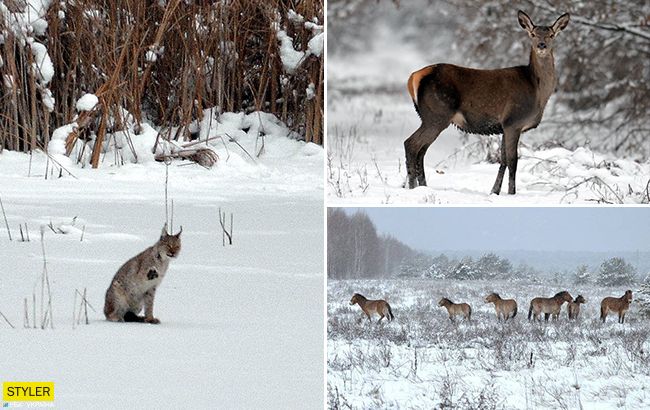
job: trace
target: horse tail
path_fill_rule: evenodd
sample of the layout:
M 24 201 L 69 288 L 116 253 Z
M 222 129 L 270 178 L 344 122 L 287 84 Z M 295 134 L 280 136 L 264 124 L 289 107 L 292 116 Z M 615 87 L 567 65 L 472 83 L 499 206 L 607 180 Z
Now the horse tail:
M 471 315 L 472 311 L 471 306 L 468 305 L 468 312 L 467 319 L 470 320 L 471 320 Z
M 600 319 L 604 322 L 606 319 L 606 308 L 604 303 L 602 304 L 601 305 L 601 310 Z
M 530 320 L 532 316 L 533 306 L 533 305 L 532 301 L 531 301 L 528 313 L 528 320 Z
M 514 308 L 512 316 L 512 318 L 516 317 L 517 313 L 517 305 L 515 305 Z
M 394 320 L 394 315 L 391 308 L 389 304 L 387 302 L 386 306 L 387 304 L 388 314 L 389 312 L 389 317 L 390 321 Z

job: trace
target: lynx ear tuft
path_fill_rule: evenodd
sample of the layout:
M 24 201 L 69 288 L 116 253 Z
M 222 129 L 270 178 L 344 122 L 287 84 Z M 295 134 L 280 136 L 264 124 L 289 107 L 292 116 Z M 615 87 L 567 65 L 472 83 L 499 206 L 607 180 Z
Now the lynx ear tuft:
M 181 224 L 179 232 L 174 236 L 179 237 L 180 237 L 181 234 L 183 230 L 183 228 Z
M 163 238 L 169 235 L 167 231 L 167 223 L 165 223 L 162 229 L 161 234 L 161 238 Z

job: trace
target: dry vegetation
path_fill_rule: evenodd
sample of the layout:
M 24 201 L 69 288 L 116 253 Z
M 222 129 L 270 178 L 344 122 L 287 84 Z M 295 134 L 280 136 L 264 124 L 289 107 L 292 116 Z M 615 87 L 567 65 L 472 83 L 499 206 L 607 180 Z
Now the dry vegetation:
M 382 408 L 474 408 L 478 409 L 627 407 L 647 408 L 644 386 L 650 377 L 650 330 L 640 314 L 640 308 L 634 301 L 624 325 L 618 324 L 612 315 L 604 325 L 598 318 L 600 301 L 604 296 L 619 294 L 621 288 L 609 288 L 590 285 L 550 284 L 504 281 L 348 280 L 328 282 L 328 339 L 328 409 Z M 528 304 L 532 297 L 547 295 L 564 288 L 586 296 L 579 320 L 568 321 L 565 305 L 558 321 L 533 323 L 527 320 Z M 375 298 L 385 298 L 391 305 L 395 318 L 394 322 L 369 323 L 358 307 L 347 304 L 354 291 Z M 520 310 L 515 318 L 505 323 L 497 322 L 493 305 L 482 301 L 486 294 L 495 290 L 518 301 Z M 473 309 L 472 320 L 452 323 L 436 301 L 445 295 L 457 302 L 469 302 Z
M 93 140 L 91 164 L 97 167 L 102 142 L 107 135 L 131 126 L 136 138 L 142 122 L 146 120 L 161 131 L 161 137 L 183 141 L 192 139 L 196 132 L 192 127 L 193 122 L 202 120 L 204 108 L 218 107 L 223 112 L 271 112 L 309 142 L 323 143 L 323 56 L 309 55 L 292 74 L 285 71 L 280 58 L 276 26 L 286 31 L 297 50 L 305 50 L 314 33 L 303 24 L 287 17 L 291 9 L 308 20 L 323 25 L 323 6 L 320 0 L 292 1 L 233 0 L 220 2 L 198 1 L 78 0 L 51 3 L 46 16 L 48 27 L 44 36 L 31 35 L 47 47 L 55 73 L 51 83 L 45 85 L 40 81 L 30 46 L 10 29 L 6 20 L 0 18 L 0 28 L 5 39 L 0 46 L 1 58 L 0 75 L 5 81 L 0 100 L 0 149 L 26 151 L 46 147 L 54 129 L 76 120 L 77 126 L 65 141 L 68 155 L 77 139 Z M 76 112 L 75 103 L 85 93 L 96 94 L 100 102 L 92 111 Z M 24 1 L 6 1 L 7 8 L 12 11 L 24 11 Z M 53 110 L 44 103 L 44 96 L 50 90 L 55 102 Z M 313 84 L 313 97 L 306 90 Z M 7 86 L 7 78 L 12 78 L 13 86 Z

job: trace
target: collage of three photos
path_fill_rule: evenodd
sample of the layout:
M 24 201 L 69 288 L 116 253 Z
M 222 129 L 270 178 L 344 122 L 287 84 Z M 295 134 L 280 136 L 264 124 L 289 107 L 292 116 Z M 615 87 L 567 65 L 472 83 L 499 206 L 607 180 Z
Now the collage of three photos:
M 650 230 L 650 83 L 650 5 L 642 1 L 609 2 L 444 0 L 108 1 L 3 0 L 0 4 L 0 331 L 2 402 L 3 408 L 136 409 L 650 409 Z

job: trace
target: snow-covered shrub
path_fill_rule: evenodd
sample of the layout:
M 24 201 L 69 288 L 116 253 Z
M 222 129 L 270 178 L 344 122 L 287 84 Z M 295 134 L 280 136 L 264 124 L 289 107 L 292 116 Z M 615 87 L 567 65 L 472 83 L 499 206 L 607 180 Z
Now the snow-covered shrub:
M 135 157 L 139 154 L 133 147 L 140 138 L 148 139 L 145 124 L 150 125 L 166 139 L 185 142 L 197 137 L 207 110 L 214 109 L 216 113 L 256 113 L 262 120 L 250 121 L 247 127 L 268 135 L 280 128 L 289 128 L 288 136 L 321 144 L 323 133 L 323 2 L 306 0 L 294 6 L 288 2 L 254 0 L 243 2 L 146 2 L 135 0 L 108 3 L 96 0 L 65 2 L 29 0 L 23 9 L 14 9 L 0 2 L 1 57 L 0 74 L 5 81 L 5 97 L 0 102 L 0 115 L 10 120 L 0 122 L 0 145 L 9 149 L 26 151 L 47 146 L 53 130 L 76 122 L 74 132 L 65 136 L 65 153 L 69 155 L 79 139 L 91 147 L 85 148 L 92 154 L 79 158 L 97 166 L 101 152 L 105 152 L 107 144 L 120 145 L 114 138 L 122 133 L 129 136 L 122 146 Z M 302 55 L 300 63 L 287 70 L 282 54 L 289 49 Z M 258 129 L 260 122 L 268 125 L 266 130 Z

